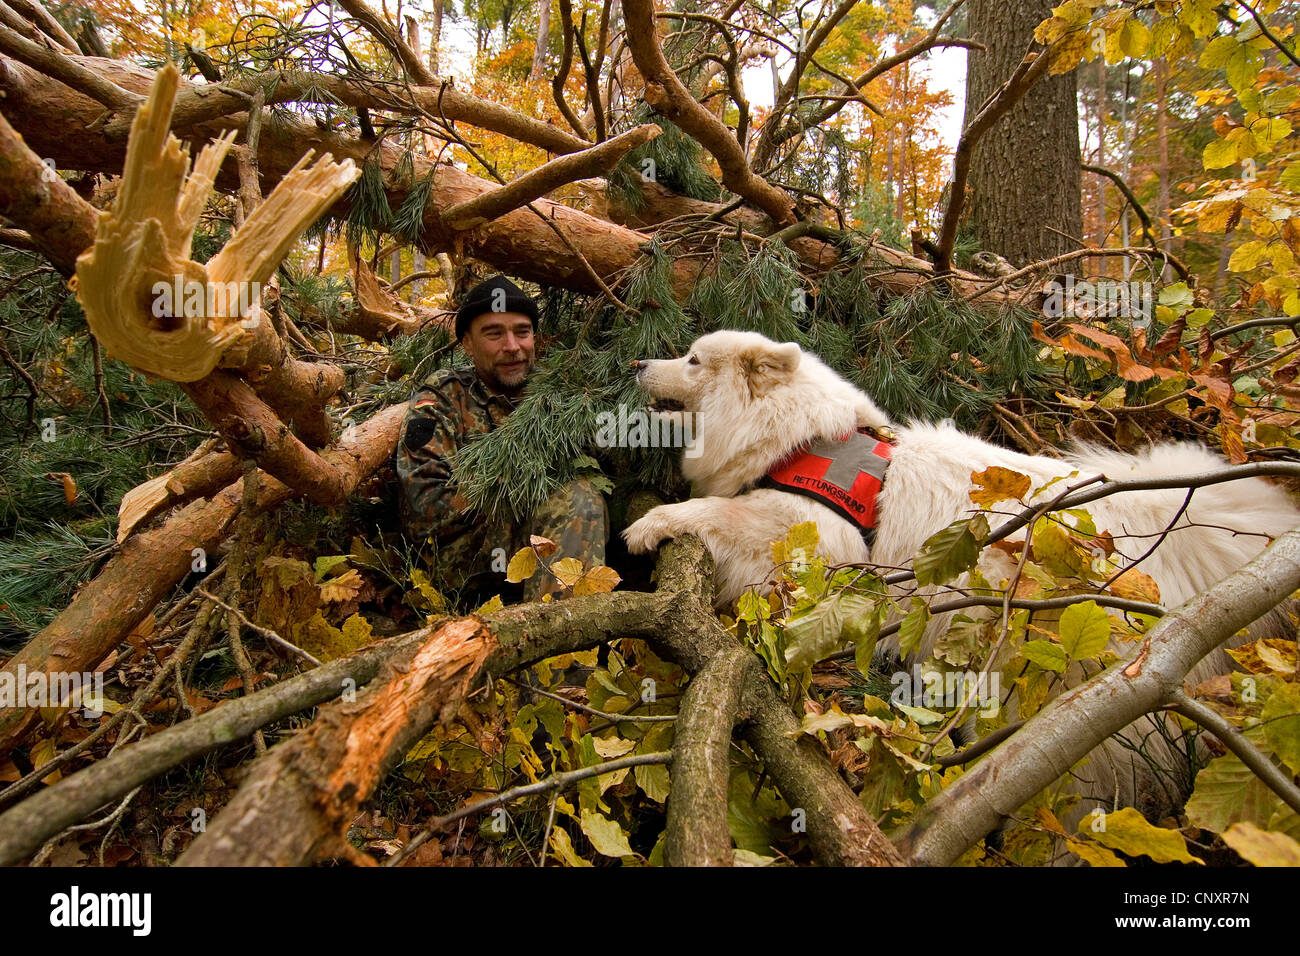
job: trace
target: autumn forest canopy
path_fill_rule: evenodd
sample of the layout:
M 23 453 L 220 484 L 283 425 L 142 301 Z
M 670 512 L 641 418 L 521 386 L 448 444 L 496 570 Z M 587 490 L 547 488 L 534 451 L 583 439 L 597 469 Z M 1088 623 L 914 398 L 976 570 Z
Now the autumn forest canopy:
M 1300 495 L 1300 3 L 1287 0 L 521 0 L 181 0 L 0 0 L 0 864 L 111 866 L 287 864 L 585 866 L 693 865 L 1300 866 L 1300 683 L 1293 598 L 1300 590 L 1300 531 L 1277 526 L 1253 565 L 1175 602 L 1089 509 L 1130 487 L 1119 473 L 1040 483 L 1006 467 L 973 471 L 966 510 L 899 567 L 828 562 L 815 522 L 797 524 L 770 545 L 776 587 L 713 607 L 713 556 L 694 535 L 633 555 L 618 534 L 655 505 L 691 498 L 680 447 L 618 430 L 647 404 L 632 363 L 683 356 L 704 333 L 743 328 L 818 356 L 898 422 L 941 422 L 1025 455 L 1058 458 L 1073 446 L 1128 452 L 1175 440 L 1213 448 L 1222 468 L 1156 485 L 1181 503 L 1199 488 L 1252 475 Z M 458 500 L 488 526 L 533 514 L 574 481 L 603 495 L 611 530 L 602 562 L 559 558 L 550 539 L 491 549 L 496 594 L 461 589 L 404 521 L 395 455 L 423 383 L 476 368 L 456 334 L 455 313 L 481 281 L 505 274 L 538 304 L 536 363 L 512 412 L 451 456 Z M 1128 799 L 1088 781 L 1112 760 L 1145 781 Z M 1221 671 L 1191 681 L 1197 660 L 1229 644 Z M 1150 548 L 1175 546 L 1186 502 Z M 542 601 L 519 600 L 542 579 L 555 585 Z

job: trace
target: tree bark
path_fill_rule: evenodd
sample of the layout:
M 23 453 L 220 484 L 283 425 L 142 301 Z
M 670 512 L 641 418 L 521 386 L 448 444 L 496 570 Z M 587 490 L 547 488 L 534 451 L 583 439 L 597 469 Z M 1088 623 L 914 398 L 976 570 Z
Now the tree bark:
M 692 680 L 682 699 L 674 736 L 664 855 L 665 863 L 670 866 L 731 866 L 734 858 L 728 821 L 728 785 L 730 777 L 730 748 L 749 669 L 756 666 L 756 656 L 746 648 L 736 647 L 720 651 Z
M 1081 181 L 1075 72 L 1043 78 L 981 138 L 972 158 L 970 177 L 970 217 L 983 249 L 1004 256 L 1017 267 L 1074 250 L 1082 233 Z M 969 51 L 964 125 L 969 125 L 984 103 L 1012 73 L 1026 54 L 1027 42 L 1038 23 L 1051 16 L 1052 0 L 970 0 L 966 7 L 971 38 L 985 44 L 988 52 Z
M 539 19 L 535 40 L 535 48 L 531 67 L 530 78 L 535 81 L 542 79 L 549 42 L 551 9 L 550 0 L 540 0 L 538 7 Z

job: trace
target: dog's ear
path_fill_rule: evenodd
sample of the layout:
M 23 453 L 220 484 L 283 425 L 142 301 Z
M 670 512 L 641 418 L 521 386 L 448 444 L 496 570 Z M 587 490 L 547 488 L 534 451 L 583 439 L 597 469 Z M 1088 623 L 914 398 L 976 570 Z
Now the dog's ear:
M 756 348 L 742 357 L 742 365 L 752 397 L 759 397 L 769 392 L 775 387 L 788 381 L 799 364 L 802 356 L 801 348 L 795 343 L 774 344 Z

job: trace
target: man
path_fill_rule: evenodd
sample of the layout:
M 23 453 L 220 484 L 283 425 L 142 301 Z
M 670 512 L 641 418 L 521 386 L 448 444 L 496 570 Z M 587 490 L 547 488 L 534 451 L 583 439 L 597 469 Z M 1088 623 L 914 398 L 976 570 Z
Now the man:
M 511 590 L 504 577 L 505 563 L 536 534 L 553 540 L 559 548 L 546 562 L 576 557 L 588 567 L 603 563 L 608 531 L 606 503 L 590 482 L 582 478 L 566 485 L 524 520 L 514 521 L 509 516 L 489 518 L 473 510 L 458 489 L 447 459 L 469 439 L 495 430 L 515 409 L 535 360 L 535 340 L 539 313 L 535 302 L 507 278 L 499 276 L 472 288 L 457 313 L 454 333 L 473 364 L 473 369 L 443 369 L 434 373 L 419 387 L 404 421 L 395 460 L 402 491 L 402 521 L 407 534 L 430 558 L 436 572 L 435 585 L 475 602 Z M 561 588 L 553 576 L 540 570 L 524 584 L 523 597 L 530 601 Z

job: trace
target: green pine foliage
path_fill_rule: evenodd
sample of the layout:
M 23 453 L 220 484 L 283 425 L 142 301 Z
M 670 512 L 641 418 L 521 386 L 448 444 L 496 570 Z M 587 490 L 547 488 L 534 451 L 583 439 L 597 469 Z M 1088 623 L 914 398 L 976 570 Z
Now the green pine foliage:
M 628 119 L 627 129 L 653 121 L 664 130 L 658 137 L 628 153 L 608 177 L 608 187 L 611 197 L 618 197 L 633 211 L 641 209 L 645 202 L 642 187 L 643 181 L 652 180 L 687 197 L 709 201 L 718 201 L 722 187 L 710 176 L 703 163 L 703 150 L 699 143 L 670 121 L 656 114 L 642 103 Z
M 669 255 L 655 242 L 630 274 L 623 300 L 637 312 L 628 315 L 571 293 L 547 292 L 542 327 L 547 342 L 520 406 L 500 429 L 466 444 L 453 462 L 462 491 L 481 509 L 525 515 L 581 470 L 584 455 L 595 459 L 614 484 L 616 497 L 632 487 L 649 487 L 669 497 L 685 491 L 677 474 L 678 451 L 667 449 L 606 449 L 595 446 L 600 413 L 643 408 L 646 400 L 628 369 L 632 359 L 681 356 L 697 336 L 719 329 L 751 329 L 779 341 L 793 341 L 817 355 L 872 397 L 898 421 L 954 419 L 960 427 L 978 431 L 987 421 L 992 403 L 1013 395 L 1050 395 L 1026 316 L 1010 310 L 981 310 L 936 291 L 889 298 L 870 291 L 866 281 L 874 265 L 859 252 L 846 256 L 846 264 L 809 284 L 799 273 L 793 252 L 778 242 L 755 247 L 728 240 L 710 272 L 699 280 L 685 303 L 675 301 L 668 279 Z
M 38 394 L 28 413 L 29 387 L 11 367 L 0 364 L 0 654 L 13 650 L 66 606 L 77 588 L 112 551 L 118 503 L 125 492 L 184 458 L 210 428 L 175 384 L 153 380 L 106 356 L 102 361 L 103 385 L 113 426 L 107 427 L 97 391 L 91 342 L 81 310 L 61 279 L 51 271 L 22 280 L 0 300 L 0 325 L 6 349 L 37 385 Z M 0 286 L 30 270 L 37 263 L 25 255 L 0 254 Z M 200 232 L 194 244 L 197 257 L 206 258 L 217 251 L 221 236 Z
M 350 242 L 360 242 L 367 239 L 374 242 L 378 234 L 390 230 L 394 215 L 388 200 L 382 171 L 377 161 L 371 158 L 362 165 L 361 175 L 346 191 L 343 201 L 348 204 L 350 210 L 347 222 L 347 235 Z

